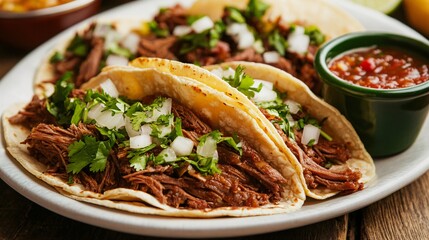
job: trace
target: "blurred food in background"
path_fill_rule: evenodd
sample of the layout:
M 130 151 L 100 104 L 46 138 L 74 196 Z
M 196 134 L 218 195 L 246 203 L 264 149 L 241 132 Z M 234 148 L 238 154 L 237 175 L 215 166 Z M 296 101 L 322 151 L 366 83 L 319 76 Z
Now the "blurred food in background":
M 0 0 L 0 43 L 9 46 L 19 49 L 27 50 L 31 50 L 63 30 L 99 12 L 101 0 Z M 11 10 L 9 11 L 3 11 L 4 8 Z M 45 6 L 45 8 L 39 8 Z
M 19 12 L 24 12 L 34 10 L 51 7 L 59 5 L 73 1 L 74 0 L 0 0 L 0 10 L 6 11 Z

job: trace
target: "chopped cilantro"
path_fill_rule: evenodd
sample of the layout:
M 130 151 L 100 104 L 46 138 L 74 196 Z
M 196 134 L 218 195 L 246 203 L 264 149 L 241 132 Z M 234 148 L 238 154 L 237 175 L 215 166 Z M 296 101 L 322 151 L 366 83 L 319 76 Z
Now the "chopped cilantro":
M 198 170 L 200 172 L 204 174 L 212 175 L 217 173 L 221 173 L 221 171 L 217 166 L 218 160 L 214 158 L 210 157 L 204 157 L 194 154 L 196 155 L 191 155 L 191 158 L 185 158 L 185 160 Z
M 86 135 L 80 140 L 76 141 L 70 145 L 68 149 L 69 163 L 67 166 L 67 172 L 70 173 L 75 174 L 79 173 L 82 169 L 89 165 L 91 172 L 99 172 L 104 171 L 111 148 L 110 142 L 106 141 L 98 141 L 95 137 Z
M 310 38 L 310 43 L 315 45 L 318 46 L 322 44 L 326 39 L 324 34 L 322 33 L 321 32 L 317 26 L 311 25 L 312 26 L 307 26 L 305 29 L 305 34 L 309 36 Z
M 170 35 L 170 33 L 168 29 L 164 29 L 160 27 L 156 21 L 152 21 L 150 22 L 149 23 L 149 27 L 150 31 L 156 35 L 158 37 L 166 37 Z
M 71 51 L 74 55 L 81 57 L 85 57 L 88 53 L 89 48 L 87 45 L 87 44 L 83 38 L 77 34 L 76 34 L 72 40 L 70 44 L 67 48 L 67 51 Z
M 244 13 L 247 18 L 249 19 L 253 17 L 257 18 L 259 20 L 264 15 L 266 11 L 269 7 L 269 5 L 260 0 L 250 0 Z
M 140 171 L 145 169 L 148 162 L 153 161 L 155 155 L 147 153 L 148 152 L 156 147 L 156 144 L 152 144 L 144 148 L 136 149 L 131 150 L 127 156 L 129 158 L 130 166 L 134 168 L 136 171 Z
M 315 146 L 314 145 L 316 141 L 315 139 L 311 139 L 307 144 L 308 148 L 309 147 Z
M 245 23 L 246 21 L 246 20 L 240 11 L 240 10 L 234 7 L 227 7 L 226 9 L 229 14 L 229 19 L 233 22 L 241 23 Z
M 53 64 L 61 61 L 64 60 L 64 55 L 61 53 L 57 51 L 51 56 L 51 57 L 49 61 L 49 62 Z
M 129 49 L 122 47 L 115 43 L 110 45 L 107 51 L 107 56 L 111 54 L 113 54 L 117 55 L 122 56 L 128 59 L 134 59 L 135 57 L 134 55 Z
M 75 121 L 78 116 L 74 116 L 74 111 L 76 107 L 82 112 L 81 105 L 77 103 L 69 102 L 68 96 L 71 92 L 74 87 L 72 80 L 73 72 L 67 72 L 55 83 L 55 90 L 53 94 L 47 99 L 47 108 L 48 112 L 52 114 L 57 120 L 61 125 L 65 125 L 70 124 L 72 117 Z
M 191 25 L 198 20 L 203 17 L 205 16 L 197 15 L 191 15 L 189 16 L 188 16 L 186 20 L 187 20 L 187 24 L 190 25 Z
M 276 28 L 268 37 L 268 41 L 270 46 L 274 47 L 274 48 L 279 54 L 283 56 L 285 55 L 288 44 L 286 40 L 280 33 Z
M 248 97 L 250 98 L 254 97 L 255 93 L 255 92 L 259 92 L 262 88 L 262 84 L 260 84 L 257 88 L 253 87 L 254 81 L 251 77 L 245 74 L 244 73 L 244 67 L 240 66 L 239 66 L 235 69 L 235 73 L 234 76 L 226 77 L 223 78 L 228 84 L 237 89 Z
M 216 46 L 218 42 L 222 37 L 225 30 L 225 24 L 221 21 L 216 21 L 213 28 L 204 31 L 200 33 L 193 33 L 182 36 L 178 41 L 180 48 L 179 55 L 183 55 L 196 49 L 201 48 L 210 49 Z

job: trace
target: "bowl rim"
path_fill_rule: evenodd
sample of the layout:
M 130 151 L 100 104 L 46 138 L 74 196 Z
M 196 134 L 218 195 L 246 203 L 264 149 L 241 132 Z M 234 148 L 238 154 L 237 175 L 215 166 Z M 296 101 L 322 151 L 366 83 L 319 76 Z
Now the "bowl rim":
M 383 39 L 390 40 L 389 45 L 393 46 L 403 44 L 417 48 L 429 53 L 429 44 L 420 40 L 402 35 L 384 32 L 370 31 L 361 31 L 347 34 L 333 39 L 323 45 L 317 52 L 314 59 L 314 63 L 316 70 L 324 83 L 338 88 L 351 94 L 356 95 L 369 97 L 392 98 L 417 97 L 423 94 L 429 93 L 429 81 L 416 85 L 404 88 L 390 89 L 378 89 L 360 86 L 344 80 L 333 74 L 328 67 L 328 62 L 341 54 L 357 48 L 351 48 L 341 52 L 334 56 L 328 58 L 329 53 L 339 45 L 354 41 L 365 39 L 364 43 L 361 47 L 370 47 L 376 45 L 372 40 L 377 39 Z M 416 54 L 421 55 L 425 58 L 425 54 Z M 429 55 L 427 55 L 427 59 L 429 60 Z
M 73 0 L 71 1 L 66 3 L 51 7 L 34 10 L 30 11 L 22 12 L 13 12 L 0 10 L 0 19 L 11 19 L 30 18 L 40 16 L 45 16 L 57 14 L 67 12 L 73 10 L 79 9 L 92 3 L 100 1 L 101 0 Z

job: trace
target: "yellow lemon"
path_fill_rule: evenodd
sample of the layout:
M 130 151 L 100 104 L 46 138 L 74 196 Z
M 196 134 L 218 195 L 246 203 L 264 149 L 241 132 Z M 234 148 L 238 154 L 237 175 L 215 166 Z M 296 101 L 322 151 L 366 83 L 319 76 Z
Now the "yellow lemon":
M 429 34 L 429 0 L 404 0 L 405 14 L 406 12 L 407 19 L 412 27 L 426 35 L 428 38 Z

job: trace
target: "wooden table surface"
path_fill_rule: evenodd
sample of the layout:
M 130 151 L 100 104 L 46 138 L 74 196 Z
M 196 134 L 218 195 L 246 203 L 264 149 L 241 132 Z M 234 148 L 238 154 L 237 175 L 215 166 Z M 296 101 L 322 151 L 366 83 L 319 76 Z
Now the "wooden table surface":
M 231 239 L 335 239 L 410 239 L 418 240 L 429 239 L 429 172 L 426 172 L 422 177 L 395 193 L 363 209 L 332 219 L 318 223 L 298 228 L 266 234 Z M 101 228 L 75 221 L 64 217 L 39 206 L 19 194 L 7 185 L 4 181 L 0 180 L 0 240 L 53 239 L 103 239 L 107 240 L 126 239 L 149 239 L 154 240 L 159 238 L 133 235 Z M 14 50 L 0 44 L 0 79 L 18 62 L 29 52 Z M 122 0 L 103 1 L 103 10 L 110 8 L 126 1 Z

